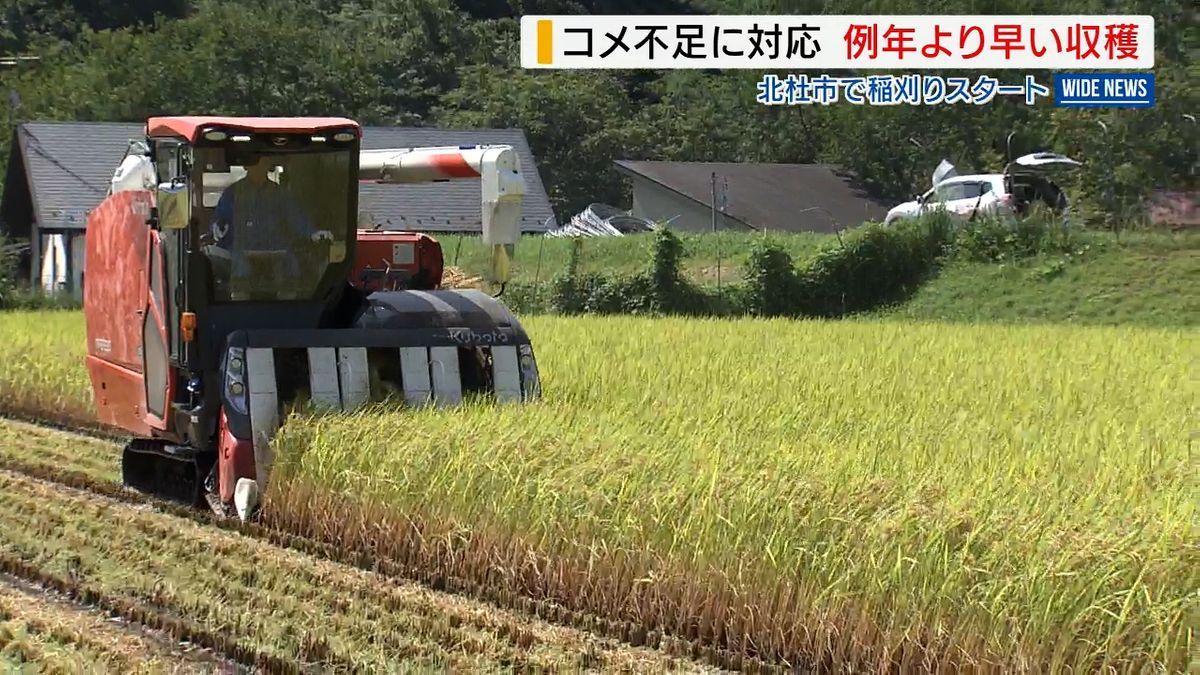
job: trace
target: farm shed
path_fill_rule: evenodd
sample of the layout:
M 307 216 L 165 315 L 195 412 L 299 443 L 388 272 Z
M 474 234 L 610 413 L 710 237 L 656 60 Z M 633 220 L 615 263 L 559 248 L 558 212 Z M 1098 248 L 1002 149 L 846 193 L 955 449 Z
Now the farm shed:
M 633 196 L 632 215 L 653 220 L 670 221 L 673 229 L 688 231 L 711 231 L 713 227 L 713 173 L 716 177 L 716 228 L 743 231 L 754 230 L 832 232 L 859 225 L 868 220 L 882 221 L 891 205 L 872 198 L 848 175 L 831 165 L 812 164 L 716 163 L 617 160 L 616 169 L 631 180 Z
M 22 262 L 22 273 L 42 289 L 80 292 L 83 271 L 87 214 L 105 198 L 110 180 L 131 139 L 144 138 L 144 123 L 72 122 L 28 122 L 15 126 L 11 142 L 9 162 L 0 209 L 0 235 L 30 241 L 29 252 Z M 478 233 L 481 228 L 479 181 L 404 185 L 360 185 L 360 226 L 425 232 L 433 234 Z M 540 233 L 557 226 L 551 206 L 524 132 L 519 129 L 456 129 L 386 127 L 363 127 L 364 149 L 424 146 L 452 146 L 474 144 L 512 144 L 520 158 L 527 188 L 520 227 L 526 233 Z

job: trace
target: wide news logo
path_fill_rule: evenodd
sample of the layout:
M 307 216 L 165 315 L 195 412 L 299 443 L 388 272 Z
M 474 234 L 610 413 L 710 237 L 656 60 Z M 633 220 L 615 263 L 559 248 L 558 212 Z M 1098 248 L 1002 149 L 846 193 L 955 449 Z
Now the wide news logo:
M 1054 92 L 1055 104 L 1059 107 L 1093 108 L 1100 107 L 1144 108 L 1152 107 L 1155 99 L 1154 75 L 1150 73 L 1069 73 L 1055 75 Z
M 1055 105 L 1066 107 L 1146 107 L 1154 104 L 1154 85 L 1152 73 L 1057 73 L 1052 88 L 1025 76 L 1009 83 L 990 76 L 971 78 L 935 75 L 879 75 L 865 71 L 988 70 L 1148 70 L 1154 66 L 1154 18 L 1146 15 L 937 16 L 651 15 L 526 15 L 521 20 L 521 65 L 528 69 L 730 69 L 832 71 L 841 75 L 769 74 L 759 83 L 758 102 L 768 105 L 828 104 L 842 101 L 860 105 L 932 105 L 962 103 L 982 105 L 999 96 L 1018 96 L 1030 105 L 1053 92 Z

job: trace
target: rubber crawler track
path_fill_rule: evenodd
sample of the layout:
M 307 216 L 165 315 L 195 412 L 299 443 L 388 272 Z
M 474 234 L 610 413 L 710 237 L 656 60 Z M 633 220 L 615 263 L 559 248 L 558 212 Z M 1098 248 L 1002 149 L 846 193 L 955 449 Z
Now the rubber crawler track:
M 630 622 L 611 620 L 531 598 L 507 599 L 493 589 L 463 579 L 430 574 L 362 553 L 352 553 L 312 539 L 250 521 L 219 517 L 213 512 L 189 507 L 158 499 L 114 483 L 97 479 L 82 473 L 0 458 L 0 468 L 41 480 L 97 494 L 129 504 L 152 507 L 161 512 L 269 542 L 273 545 L 388 577 L 418 582 L 432 589 L 485 601 L 500 608 L 524 613 L 548 622 L 587 631 L 601 637 L 620 641 L 633 646 L 657 649 L 670 656 L 689 659 L 722 669 L 756 673 L 798 673 L 806 670 L 768 661 L 699 641 L 645 631 L 643 627 Z M 23 417 L 0 416 L 0 420 L 9 419 L 77 435 L 119 442 L 124 437 L 93 428 L 80 428 Z M 637 640 L 627 639 L 632 635 L 646 636 Z
M 245 647 L 229 634 L 209 630 L 195 623 L 179 617 L 169 616 L 145 605 L 129 599 L 107 595 L 86 585 L 49 573 L 10 554 L 0 551 L 0 572 L 57 592 L 76 602 L 97 608 L 137 624 L 166 633 L 176 640 L 190 642 L 219 653 L 231 661 L 260 672 L 276 675 L 291 675 L 306 672 L 293 662 Z

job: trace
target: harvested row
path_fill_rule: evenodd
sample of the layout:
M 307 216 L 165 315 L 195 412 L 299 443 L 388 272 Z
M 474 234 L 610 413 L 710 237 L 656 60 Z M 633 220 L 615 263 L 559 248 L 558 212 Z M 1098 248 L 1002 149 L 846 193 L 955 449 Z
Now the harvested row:
M 89 582 L 82 567 L 81 557 L 71 548 L 42 549 L 41 554 L 54 558 L 64 557 L 66 571 L 59 571 L 29 560 L 27 552 L 20 549 L 20 544 L 25 541 L 22 535 L 37 537 L 36 526 L 32 533 L 11 533 L 6 537 L 5 546 L 0 552 L 0 572 L 47 588 L 85 604 L 94 606 L 128 621 L 169 634 L 177 640 L 195 643 L 224 655 L 235 662 L 274 675 L 289 675 L 303 671 L 295 661 L 274 656 L 245 645 L 225 628 L 211 629 L 178 614 L 168 605 L 163 605 L 157 597 L 141 598 L 107 592 L 103 587 Z M 31 479 L 0 470 L 0 489 L 12 488 L 11 480 L 26 481 Z M 0 500 L 0 506 L 14 504 L 15 493 Z M 64 526 L 68 521 L 58 520 L 51 526 Z M 52 490 L 56 487 L 52 483 L 40 486 Z M 44 527 L 47 521 L 43 518 L 40 524 Z
M 96 480 L 120 485 L 121 446 L 110 440 L 44 426 L 34 423 L 0 417 L 0 459 L 62 471 L 66 470 L 85 475 Z
M 23 421 L 0 418 L 0 469 L 69 488 L 91 492 L 138 507 L 150 507 L 175 516 L 269 542 L 280 547 L 396 578 L 416 580 L 436 590 L 474 597 L 502 608 L 511 608 L 561 626 L 570 627 L 637 647 L 647 647 L 668 656 L 752 672 L 775 672 L 779 667 L 708 646 L 699 641 L 674 638 L 629 622 L 613 622 L 527 597 L 513 598 L 492 587 L 480 586 L 465 579 L 432 574 L 428 570 L 399 564 L 396 559 L 380 557 L 366 547 L 346 548 L 342 537 L 311 538 L 252 522 L 246 523 L 230 518 L 218 519 L 209 513 L 158 500 L 123 488 L 113 467 L 120 460 L 120 446 L 108 440 Z M 70 447 L 78 448 L 75 453 L 61 451 Z M 279 521 L 278 515 L 267 520 Z
M 245 661 L 248 653 L 269 672 L 296 669 L 377 671 L 396 666 L 477 670 L 492 668 L 654 670 L 689 668 L 653 651 L 628 648 L 579 632 L 524 618 L 483 605 L 290 551 L 152 510 L 129 506 L 110 499 L 5 471 L 0 476 L 0 555 L 12 571 L 36 572 L 42 581 L 55 579 L 86 589 L 87 598 L 116 607 L 149 607 L 170 618 L 164 627 L 182 623 L 193 638 L 212 631 L 212 641 Z M 230 643 L 217 639 L 227 633 Z
M 233 664 L 194 646 L 183 646 L 165 635 L 134 624 L 118 623 L 109 614 L 48 594 L 42 589 L 15 577 L 0 576 L 0 664 L 10 663 L 14 670 L 31 664 L 43 672 L 105 673 L 138 675 L 156 673 L 211 673 L 215 671 L 235 672 Z

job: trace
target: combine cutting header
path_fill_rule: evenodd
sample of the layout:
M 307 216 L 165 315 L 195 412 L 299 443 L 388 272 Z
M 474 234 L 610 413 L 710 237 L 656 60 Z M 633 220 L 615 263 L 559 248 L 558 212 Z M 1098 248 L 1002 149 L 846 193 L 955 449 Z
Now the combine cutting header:
M 480 180 L 482 236 L 492 253 L 491 282 L 502 289 L 509 276 L 509 251 L 516 243 L 524 185 L 517 155 L 509 146 L 415 148 L 362 151 L 360 125 L 344 118 L 159 117 L 148 120 L 146 141 L 135 143 L 114 174 L 110 195 L 89 216 L 84 299 L 88 346 L 87 362 L 100 421 L 126 429 L 136 437 L 125 448 L 122 474 L 127 485 L 165 497 L 250 517 L 267 480 L 271 463 L 270 443 L 286 404 L 302 398 L 321 408 L 346 411 L 389 395 L 407 405 L 456 405 L 472 394 L 504 401 L 529 401 L 541 394 L 530 338 L 504 304 L 480 290 L 441 290 L 442 256 L 438 242 L 422 234 L 357 230 L 358 182 L 409 183 L 469 179 Z

